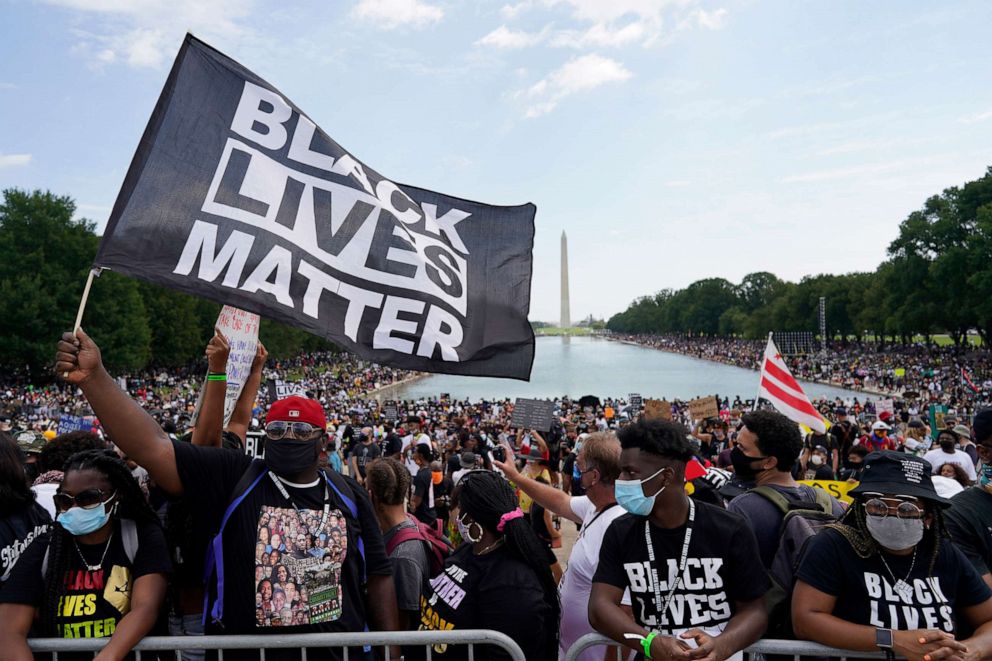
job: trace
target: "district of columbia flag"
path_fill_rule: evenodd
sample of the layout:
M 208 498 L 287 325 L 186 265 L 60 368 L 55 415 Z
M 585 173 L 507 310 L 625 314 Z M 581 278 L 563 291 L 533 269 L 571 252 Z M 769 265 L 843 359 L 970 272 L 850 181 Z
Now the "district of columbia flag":
M 758 396 L 771 402 L 776 410 L 795 422 L 821 434 L 827 431 L 827 423 L 809 400 L 798 382 L 793 376 L 769 334 L 768 341 L 762 363 Z

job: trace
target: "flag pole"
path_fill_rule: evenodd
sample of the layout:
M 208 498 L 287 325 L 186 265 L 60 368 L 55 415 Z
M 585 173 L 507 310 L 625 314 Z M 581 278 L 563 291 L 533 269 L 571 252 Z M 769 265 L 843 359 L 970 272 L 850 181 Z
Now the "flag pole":
M 86 281 L 73 328 L 73 336 L 76 336 L 80 328 L 94 277 L 99 276 L 101 269 L 97 268 L 91 268 Z M 68 378 L 68 372 L 63 372 L 63 378 Z
M 759 379 L 758 390 L 753 404 L 752 411 L 754 411 L 758 408 L 761 390 L 761 374 L 763 374 L 764 368 L 764 353 L 763 351 L 761 366 L 759 372 Z M 770 330 L 768 337 L 768 341 L 772 341 L 773 332 Z M 767 342 L 766 344 L 766 350 L 767 348 Z
M 93 281 L 95 276 L 99 275 L 101 269 L 92 268 L 89 272 L 84 288 L 81 300 L 78 309 L 77 314 L 73 328 L 73 336 L 77 333 L 81 327 L 81 323 L 84 313 Z

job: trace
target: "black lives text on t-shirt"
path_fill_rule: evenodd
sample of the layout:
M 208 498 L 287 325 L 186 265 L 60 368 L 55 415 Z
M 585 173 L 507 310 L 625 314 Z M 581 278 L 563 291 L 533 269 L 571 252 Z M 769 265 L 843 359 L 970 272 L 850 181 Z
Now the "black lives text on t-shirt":
M 603 540 L 599 565 L 593 581 L 630 589 L 635 620 L 643 626 L 668 634 L 677 634 L 691 628 L 701 628 L 711 635 L 719 634 L 734 613 L 734 602 L 756 600 L 768 590 L 769 582 L 763 571 L 754 571 L 761 566 L 755 538 L 742 517 L 705 503 L 696 503 L 696 518 L 684 570 L 664 617 L 659 618 L 659 607 L 656 603 L 652 569 L 645 539 L 645 518 L 625 514 L 612 523 Z M 678 580 L 678 571 L 686 527 L 665 530 L 651 525 L 651 537 L 656 559 L 655 563 L 663 605 L 673 584 Z
M 811 541 L 797 574 L 799 579 L 819 590 L 837 598 L 833 613 L 837 617 L 846 621 L 878 627 L 904 630 L 921 629 L 939 629 L 949 632 L 956 631 L 955 609 L 984 602 L 992 593 L 962 553 L 953 544 L 944 539 L 931 575 L 929 569 L 933 547 L 928 542 L 919 545 L 916 557 L 886 555 L 887 569 L 878 554 L 866 559 L 860 558 L 845 538 L 838 531 L 826 530 Z M 912 590 L 900 592 L 893 588 L 901 578 Z

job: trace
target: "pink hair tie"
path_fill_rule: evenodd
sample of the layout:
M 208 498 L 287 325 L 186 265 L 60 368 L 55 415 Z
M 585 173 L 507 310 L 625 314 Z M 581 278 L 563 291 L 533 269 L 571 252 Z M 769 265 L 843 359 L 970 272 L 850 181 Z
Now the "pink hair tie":
M 516 509 L 501 516 L 500 520 L 497 526 L 497 532 L 503 532 L 506 523 L 518 518 L 521 518 L 525 515 L 519 507 Z

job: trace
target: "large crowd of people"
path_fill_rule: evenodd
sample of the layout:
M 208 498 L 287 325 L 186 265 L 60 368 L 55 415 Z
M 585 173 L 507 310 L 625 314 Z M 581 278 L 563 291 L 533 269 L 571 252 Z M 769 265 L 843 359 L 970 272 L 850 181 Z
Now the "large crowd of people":
M 804 430 L 781 414 L 735 398 L 718 400 L 719 415 L 694 421 L 688 402 L 673 401 L 663 416 L 617 398 L 554 399 L 553 413 L 541 430 L 514 426 L 514 401 L 465 401 L 445 397 L 381 404 L 368 393 L 409 375 L 337 355 L 312 354 L 274 364 L 260 347 L 234 411 L 225 424 L 225 345 L 217 336 L 208 343 L 208 378 L 177 372 L 114 378 L 106 371 L 97 345 L 82 331 L 58 342 L 55 367 L 62 382 L 42 389 L 13 383 L 3 391 L 0 445 L 0 649 L 4 659 L 30 659 L 32 638 L 104 638 L 98 659 L 122 659 L 148 634 L 181 636 L 488 629 L 509 635 L 529 659 L 557 659 L 587 633 L 603 633 L 628 657 L 696 661 L 736 658 L 762 636 L 813 641 L 857 652 L 878 652 L 927 661 L 992 658 L 992 410 L 979 410 L 979 396 L 961 392 L 963 367 L 983 390 L 984 360 L 935 349 L 851 354 L 844 359 L 792 358 L 796 375 L 900 394 L 886 410 L 856 399 L 817 402 L 830 427 L 824 434 Z M 750 367 L 763 346 L 636 337 L 669 350 Z M 379 650 L 349 649 L 349 658 L 427 658 L 423 646 Z M 430 648 L 431 659 L 468 659 L 467 648 L 438 639 Z M 265 382 L 292 378 L 301 384 L 303 393 L 275 399 Z M 55 434 L 62 414 L 92 418 L 88 429 Z M 310 647 L 306 659 L 343 659 L 341 649 Z M 577 529 L 569 554 L 555 553 L 569 525 Z M 582 660 L 615 658 L 603 645 L 582 652 Z M 300 659 L 300 649 L 270 650 L 267 659 Z M 474 658 L 506 659 L 500 648 L 481 646 Z M 259 658 L 255 650 L 225 650 L 224 658 Z M 944 404 L 939 421 L 926 414 L 926 404 Z M 205 659 L 208 651 L 189 649 L 183 659 Z M 824 484 L 844 486 L 831 495 Z

